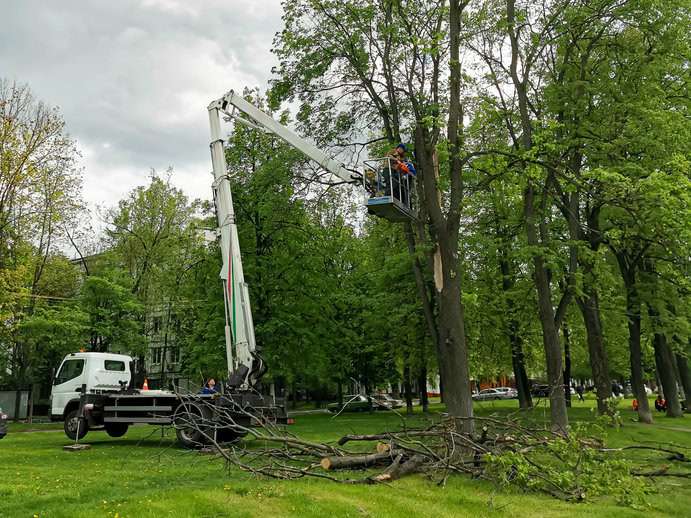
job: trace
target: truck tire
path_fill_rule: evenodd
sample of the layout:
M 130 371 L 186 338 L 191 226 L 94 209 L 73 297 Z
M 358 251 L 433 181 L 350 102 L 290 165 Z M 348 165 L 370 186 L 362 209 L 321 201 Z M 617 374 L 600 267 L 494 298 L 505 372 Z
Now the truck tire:
M 192 449 L 202 447 L 205 441 L 203 412 L 201 408 L 194 404 L 185 403 L 179 406 L 175 412 L 173 422 L 175 428 L 178 441 L 184 448 Z
M 67 437 L 72 440 L 80 440 L 84 438 L 88 431 L 88 423 L 85 418 L 78 416 L 79 412 L 79 409 L 74 409 L 67 414 L 64 421 L 64 430 Z
M 128 430 L 129 424 L 127 423 L 113 423 L 107 422 L 103 424 L 106 432 L 110 437 L 117 438 L 124 436 Z
M 216 441 L 219 443 L 233 443 L 238 441 L 247 435 L 247 432 L 243 431 L 238 431 L 226 428 L 216 430 Z

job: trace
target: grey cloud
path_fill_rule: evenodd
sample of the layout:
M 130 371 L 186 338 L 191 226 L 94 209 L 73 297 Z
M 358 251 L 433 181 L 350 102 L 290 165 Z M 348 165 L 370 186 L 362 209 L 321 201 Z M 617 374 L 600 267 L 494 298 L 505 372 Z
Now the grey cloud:
M 57 2 L 0 0 L 0 9 L 3 14 L 3 29 L 0 33 L 0 76 L 28 83 L 39 98 L 61 108 L 70 132 L 84 149 L 85 195 L 90 202 L 109 204 L 134 186 L 143 182 L 150 167 L 161 169 L 171 165 L 177 170 L 173 180 L 195 196 L 207 195 L 206 175 L 200 183 L 199 175 L 208 172 L 208 134 L 205 106 L 214 98 L 231 88 L 266 85 L 274 59 L 269 51 L 274 33 L 281 28 L 280 0 L 210 0 L 194 2 L 187 0 L 118 0 L 113 2 L 66 0 Z

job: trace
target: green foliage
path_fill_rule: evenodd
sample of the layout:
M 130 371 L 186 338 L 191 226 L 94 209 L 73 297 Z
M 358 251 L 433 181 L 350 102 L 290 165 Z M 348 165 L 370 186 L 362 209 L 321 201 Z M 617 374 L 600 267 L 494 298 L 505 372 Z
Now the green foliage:
M 615 499 L 618 503 L 636 508 L 646 507 L 646 497 L 652 490 L 642 478 L 632 475 L 633 462 L 622 453 L 615 455 L 601 451 L 603 447 L 604 430 L 596 424 L 577 423 L 567 436 L 536 436 L 534 447 L 498 455 L 487 454 L 483 457 L 488 464 L 487 475 L 499 484 L 552 494 L 560 498 L 577 501 L 593 500 L 605 496 Z
M 88 276 L 83 283 L 80 296 L 80 304 L 83 312 L 87 318 L 89 349 L 94 351 L 125 352 L 135 355 L 142 354 L 144 350 L 144 337 L 142 331 L 142 319 L 143 307 L 136 299 L 127 285 L 122 284 L 115 279 L 106 277 Z

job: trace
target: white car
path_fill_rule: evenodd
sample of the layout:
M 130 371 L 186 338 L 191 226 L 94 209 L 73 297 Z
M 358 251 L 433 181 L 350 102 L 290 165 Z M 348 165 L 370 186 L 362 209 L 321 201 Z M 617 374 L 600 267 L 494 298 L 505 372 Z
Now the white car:
M 515 397 L 510 390 L 512 389 L 502 390 L 504 388 L 491 388 L 482 390 L 478 393 L 473 395 L 472 398 L 477 401 L 499 400 L 506 399 L 511 399 Z
M 496 387 L 495 389 L 505 396 L 505 399 L 511 399 L 516 398 L 518 397 L 518 393 L 516 389 L 515 388 L 507 387 Z

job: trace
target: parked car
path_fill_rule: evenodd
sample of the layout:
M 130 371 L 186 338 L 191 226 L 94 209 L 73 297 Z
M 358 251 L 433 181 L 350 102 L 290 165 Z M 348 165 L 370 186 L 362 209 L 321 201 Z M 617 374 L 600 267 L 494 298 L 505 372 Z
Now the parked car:
M 513 399 L 518 398 L 518 393 L 516 389 L 511 387 L 494 387 L 496 388 L 494 389 L 503 394 L 505 399 Z
M 357 394 L 358 395 L 347 395 L 343 397 L 343 406 L 339 403 L 331 403 L 327 405 L 327 409 L 332 413 L 336 413 L 340 411 L 345 407 L 343 411 L 350 412 L 358 412 L 371 411 L 373 407 L 371 400 L 369 397 Z
M 0 408 L 0 439 L 2 439 L 7 433 L 7 420 L 8 416 L 3 412 L 2 408 Z
M 549 385 L 545 384 L 539 384 L 533 386 L 531 390 L 531 395 L 535 397 L 545 397 L 543 398 L 549 397 L 550 393 L 550 389 Z M 571 395 L 576 395 L 576 391 L 574 387 L 569 387 L 569 391 Z M 565 389 L 566 391 L 566 385 L 564 385 Z
M 499 400 L 504 399 L 511 399 L 513 396 L 509 392 L 505 392 L 494 388 L 484 389 L 478 393 L 473 395 L 472 398 L 477 401 Z
M 537 397 L 549 397 L 550 391 L 549 385 L 544 384 L 540 384 L 538 385 L 534 385 L 532 389 L 531 390 L 531 395 Z
M 373 402 L 376 408 L 384 410 L 393 408 L 394 409 L 399 408 L 403 406 L 403 401 L 398 399 L 394 398 L 388 394 L 376 394 L 372 396 Z

